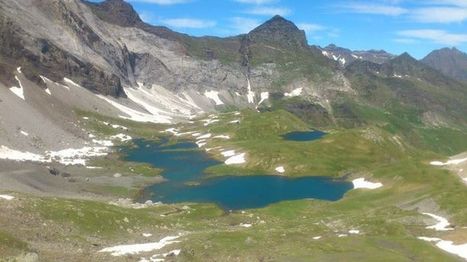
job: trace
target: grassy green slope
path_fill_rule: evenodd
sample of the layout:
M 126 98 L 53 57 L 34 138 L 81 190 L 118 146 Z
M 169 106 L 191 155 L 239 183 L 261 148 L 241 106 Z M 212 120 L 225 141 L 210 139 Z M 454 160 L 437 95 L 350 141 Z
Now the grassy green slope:
M 460 228 L 467 225 L 467 208 L 463 202 L 467 197 L 467 191 L 456 175 L 428 165 L 429 161 L 441 156 L 430 151 L 415 148 L 402 137 L 396 139 L 391 132 L 378 125 L 363 128 L 327 130 L 329 134 L 320 140 L 309 142 L 297 142 L 285 141 L 279 136 L 289 131 L 306 130 L 312 127 L 286 111 L 259 113 L 246 110 L 240 116 L 233 113 L 219 114 L 219 121 L 205 127 L 201 122 L 179 128 L 221 135 L 231 135 L 231 140 L 210 140 L 208 145 L 248 152 L 246 167 L 230 168 L 219 166 L 210 171 L 216 174 L 245 174 L 265 171 L 271 173 L 276 165 L 283 164 L 286 168 L 286 175 L 294 176 L 307 175 L 320 175 L 337 176 L 352 173 L 351 177 L 360 176 L 384 183 L 383 188 L 375 190 L 354 190 L 347 193 L 344 199 L 334 202 L 303 200 L 278 203 L 261 209 L 247 210 L 243 212 L 225 212 L 210 204 L 159 205 L 154 207 L 136 210 L 90 201 L 85 201 L 27 197 L 21 204 L 21 210 L 35 217 L 42 223 L 68 230 L 55 232 L 54 241 L 69 241 L 90 247 L 88 252 L 95 255 L 102 246 L 92 247 L 89 241 L 103 243 L 108 246 L 124 243 L 129 239 L 137 239 L 141 242 L 149 241 L 141 238 L 141 233 L 148 232 L 161 237 L 183 233 L 182 242 L 170 247 L 183 249 L 178 259 L 188 261 L 233 261 L 237 260 L 322 261 L 334 260 L 363 261 L 457 261 L 456 257 L 443 252 L 428 243 L 418 240 L 416 236 L 444 236 L 426 228 L 421 213 L 406 208 L 422 200 L 431 199 L 447 214 L 450 222 L 457 225 L 456 232 L 463 234 Z M 17 239 L 26 239 L 27 230 L 8 228 L 7 236 Z M 348 234 L 351 229 L 361 230 L 359 235 Z M 160 136 L 158 127 L 153 129 L 152 136 Z M 251 228 L 240 227 L 241 222 L 251 224 Z M 241 120 L 239 124 L 229 122 L 237 119 Z M 130 127 L 130 123 L 119 123 Z

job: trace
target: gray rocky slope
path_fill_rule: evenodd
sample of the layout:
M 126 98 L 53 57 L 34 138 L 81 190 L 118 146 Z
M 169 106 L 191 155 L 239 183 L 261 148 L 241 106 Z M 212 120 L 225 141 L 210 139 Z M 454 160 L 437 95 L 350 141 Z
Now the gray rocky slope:
M 210 37 L 196 38 L 170 31 L 166 28 L 150 26 L 142 22 L 129 4 L 120 0 L 109 0 L 99 4 L 90 3 L 77 0 L 27 0 L 23 1 L 5 0 L 0 6 L 1 23 L 0 28 L 2 49 L 0 65 L 6 73 L 2 75 L 2 83 L 9 87 L 15 85 L 14 72 L 17 67 L 21 67 L 24 75 L 33 82 L 44 87 L 40 76 L 44 76 L 55 82 L 63 82 L 63 78 L 68 78 L 93 92 L 118 98 L 126 98 L 124 87 L 130 88 L 140 86 L 150 87 L 157 86 L 178 95 L 183 93 L 190 96 L 190 100 L 196 100 L 199 107 L 212 111 L 216 103 L 212 99 L 208 99 L 204 93 L 212 90 L 218 91 L 223 104 L 243 107 L 248 106 L 254 107 L 260 99 L 260 92 L 269 91 L 272 85 L 278 87 L 277 91 L 284 92 L 299 88 L 303 88 L 303 93 L 314 97 L 324 104 L 326 94 L 328 90 L 340 90 L 351 91 L 342 73 L 332 71 L 334 65 L 316 51 L 307 46 L 303 31 L 298 30 L 294 24 L 280 17 L 276 17 L 247 35 L 223 39 Z M 300 52 L 292 51 L 293 55 L 305 56 L 317 70 L 309 77 L 304 74 L 288 77 L 287 81 L 280 83 L 288 70 L 274 60 L 279 59 L 296 46 Z M 248 100 L 248 80 L 250 80 L 255 103 Z M 320 76 L 319 72 L 327 73 L 326 77 Z M 320 81 L 311 82 L 312 78 Z

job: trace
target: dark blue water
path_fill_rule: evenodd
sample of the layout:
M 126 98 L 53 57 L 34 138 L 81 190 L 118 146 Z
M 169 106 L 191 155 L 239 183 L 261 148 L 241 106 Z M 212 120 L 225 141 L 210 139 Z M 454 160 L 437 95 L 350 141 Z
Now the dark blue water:
M 156 202 L 160 201 L 164 203 L 198 202 L 203 203 L 215 203 L 226 210 L 233 210 L 265 207 L 270 204 L 286 200 L 308 199 L 309 198 L 333 201 L 342 198 L 345 193 L 353 187 L 351 183 L 322 177 L 313 177 L 289 178 L 277 176 L 260 175 L 254 176 L 227 176 L 207 179 L 203 178 L 205 168 L 221 163 L 212 159 L 203 151 L 198 150 L 196 144 L 189 142 L 185 142 L 172 145 L 165 145 L 166 141 L 156 142 L 141 140 L 135 140 L 136 147 L 124 148 L 123 152 L 127 154 L 126 159 L 130 161 L 149 163 L 164 170 L 162 174 L 168 181 L 148 187 L 144 191 L 140 200 L 143 202 L 149 199 Z
M 319 139 L 323 137 L 326 133 L 316 130 L 312 130 L 314 131 L 295 132 L 291 132 L 286 134 L 282 136 L 285 140 L 294 141 L 311 141 Z

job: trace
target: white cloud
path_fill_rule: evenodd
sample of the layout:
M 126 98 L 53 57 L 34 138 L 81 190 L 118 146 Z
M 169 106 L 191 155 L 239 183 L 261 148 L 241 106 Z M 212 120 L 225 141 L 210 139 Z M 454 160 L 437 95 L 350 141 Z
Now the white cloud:
M 196 29 L 213 27 L 217 24 L 215 21 L 209 20 L 194 19 L 188 18 L 175 18 L 173 19 L 162 19 L 161 22 L 169 26 L 176 28 L 192 28 Z
M 394 42 L 405 44 L 412 44 L 417 42 L 417 40 L 410 38 L 397 38 L 393 40 L 395 41 Z
M 257 4 L 255 5 L 270 4 L 276 2 L 276 0 L 234 0 L 235 2 L 247 4 Z
M 186 3 L 192 1 L 190 0 L 127 0 L 130 2 L 134 2 L 149 3 L 161 5 L 170 5 Z
M 372 3 L 369 1 L 362 1 L 346 3 L 342 3 L 336 7 L 338 9 L 345 12 L 361 14 L 394 16 L 395 17 L 403 15 L 414 22 L 425 23 L 448 23 L 463 22 L 467 20 L 467 0 L 438 0 L 410 1 L 414 3 L 410 7 L 402 5 L 406 2 L 411 2 L 407 0 L 376 0 Z
M 351 4 L 345 4 L 340 6 L 340 9 L 344 9 L 342 10 L 353 13 L 366 14 L 378 15 L 395 16 L 399 16 L 405 14 L 409 12 L 410 11 L 406 9 L 398 6 L 381 4 L 354 3 L 349 3 Z
M 260 21 L 254 19 L 242 17 L 234 17 L 230 19 L 232 23 L 231 27 L 234 32 L 232 33 L 247 33 L 254 29 L 255 28 L 260 25 Z
M 450 33 L 443 30 L 427 29 L 422 29 L 420 30 L 407 30 L 399 31 L 397 34 L 405 39 L 420 40 L 426 40 L 431 41 L 435 43 L 443 45 L 456 46 L 467 42 L 467 34 L 460 34 Z
M 323 39 L 323 35 L 326 35 L 327 37 L 334 38 L 339 37 L 340 33 L 338 29 L 334 28 L 327 27 L 319 24 L 309 23 L 298 23 L 297 26 L 300 29 L 304 30 L 306 33 L 308 38 L 312 38 L 316 40 Z
M 255 15 L 272 16 L 276 15 L 285 16 L 290 14 L 291 12 L 291 10 L 285 7 L 272 7 L 262 6 L 258 6 L 245 11 L 245 13 Z
M 463 0 L 433 0 L 429 2 L 433 4 L 444 5 L 449 5 L 461 7 L 467 7 L 467 1 Z
M 412 18 L 416 21 L 426 23 L 445 23 L 462 22 L 467 20 L 467 7 L 429 7 L 425 8 L 420 8 L 413 11 Z
M 301 23 L 297 24 L 297 27 L 307 32 L 308 33 L 313 33 L 319 31 L 325 30 L 326 28 L 327 27 L 318 24 L 308 23 Z

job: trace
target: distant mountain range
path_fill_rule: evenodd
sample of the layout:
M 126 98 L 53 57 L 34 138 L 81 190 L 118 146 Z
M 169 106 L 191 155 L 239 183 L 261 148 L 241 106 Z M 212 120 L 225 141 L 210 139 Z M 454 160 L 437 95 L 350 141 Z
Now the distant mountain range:
M 442 48 L 444 49 L 435 50 L 422 59 L 421 62 L 441 72 L 447 76 L 460 81 L 467 81 L 467 54 L 455 48 Z M 378 64 L 383 64 L 396 57 L 396 56 L 383 50 L 354 51 L 331 44 L 323 48 L 317 47 L 322 50 L 323 55 L 339 63 L 343 67 L 350 65 L 353 61 L 360 60 L 369 61 Z
M 359 60 L 363 60 L 370 61 L 379 64 L 385 63 L 396 56 L 387 52 L 383 50 L 354 51 L 331 44 L 323 48 L 322 48 L 321 48 L 323 55 L 329 58 L 338 62 L 343 66 L 349 65 L 354 61 Z

